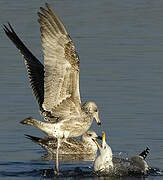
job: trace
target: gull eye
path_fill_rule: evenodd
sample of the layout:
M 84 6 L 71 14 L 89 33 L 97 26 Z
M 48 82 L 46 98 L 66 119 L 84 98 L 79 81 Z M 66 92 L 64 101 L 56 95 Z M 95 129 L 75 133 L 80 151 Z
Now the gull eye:
M 87 135 L 91 136 L 93 135 L 89 134 Z
M 97 108 L 96 110 L 95 108 L 95 112 L 98 112 Z

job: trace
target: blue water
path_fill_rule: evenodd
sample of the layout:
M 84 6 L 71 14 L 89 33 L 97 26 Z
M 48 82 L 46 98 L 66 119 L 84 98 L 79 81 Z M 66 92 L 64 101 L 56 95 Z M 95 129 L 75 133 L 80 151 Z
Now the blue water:
M 143 0 L 125 0 L 121 1 L 109 0 L 98 1 L 98 0 L 83 1 L 71 0 L 49 0 L 49 2 L 66 26 L 68 31 L 74 42 L 78 53 L 80 57 L 80 84 L 81 94 L 83 102 L 87 100 L 92 100 L 97 103 L 100 111 L 100 117 L 103 124 L 102 129 L 99 129 L 94 122 L 92 127 L 98 134 L 103 130 L 107 133 L 108 141 L 114 152 L 122 152 L 129 155 L 134 155 L 140 152 L 148 145 L 151 149 L 151 153 L 147 160 L 152 167 L 156 167 L 163 170 L 163 101 L 163 1 Z M 19 121 L 29 116 L 40 119 L 38 108 L 29 85 L 23 60 L 18 51 L 7 38 L 1 27 L 0 34 L 0 55 L 1 59 L 0 74 L 0 143 L 0 179 L 41 179 L 48 178 L 47 174 L 42 170 L 48 170 L 53 168 L 53 162 L 42 161 L 41 156 L 45 153 L 42 149 L 25 138 L 23 134 L 29 134 L 39 136 L 43 135 L 41 132 L 31 127 L 20 125 Z M 41 61 L 44 57 L 41 48 L 39 25 L 37 22 L 37 12 L 40 6 L 44 6 L 44 2 L 40 0 L 34 1 L 20 0 L 0 0 L 0 24 L 5 24 L 9 21 L 24 42 Z M 91 164 L 81 162 L 70 164 L 61 164 L 61 169 L 68 171 L 70 168 L 91 166 Z M 150 176 L 144 179 L 152 179 L 161 180 L 163 176 Z M 101 179 L 93 176 L 82 177 L 88 179 Z

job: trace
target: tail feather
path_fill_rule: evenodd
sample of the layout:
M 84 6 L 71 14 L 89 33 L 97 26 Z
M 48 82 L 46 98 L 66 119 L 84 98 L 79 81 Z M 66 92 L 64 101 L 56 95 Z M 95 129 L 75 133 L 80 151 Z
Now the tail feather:
M 26 138 L 32 140 L 34 142 L 39 144 L 41 140 L 41 138 L 33 136 L 26 134 L 25 133 Z
M 41 138 L 33 136 L 26 134 L 25 135 L 27 139 L 29 139 L 33 142 L 39 145 L 45 150 L 50 153 L 54 153 L 56 149 L 57 145 L 56 147 L 57 141 L 55 138 L 45 137 L 46 138 Z
M 29 140 L 33 140 L 31 141 L 39 145 L 44 149 L 47 151 L 48 151 L 49 147 L 49 143 L 48 145 L 49 141 L 49 139 L 47 138 L 43 138 L 45 139 L 37 137 L 25 134 L 26 138 L 31 139 Z
M 140 156 L 145 160 L 148 154 L 149 154 L 150 148 L 147 147 L 144 151 L 143 151 L 138 155 Z
M 27 117 L 29 118 L 25 118 L 25 119 L 19 122 L 22 124 L 24 124 L 33 126 L 37 127 L 38 126 L 38 122 L 40 122 L 31 117 Z
M 54 136 L 55 138 L 54 133 L 54 131 L 55 123 L 53 123 L 43 122 L 35 119 L 31 117 L 27 117 L 29 118 L 25 118 L 25 119 L 19 122 L 22 124 L 29 125 L 35 127 L 39 129 L 49 136 L 52 137 Z

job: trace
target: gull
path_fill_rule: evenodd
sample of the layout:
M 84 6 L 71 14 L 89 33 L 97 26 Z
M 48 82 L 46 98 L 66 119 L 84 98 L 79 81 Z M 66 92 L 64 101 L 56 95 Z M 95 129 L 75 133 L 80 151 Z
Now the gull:
M 148 147 L 143 151 L 139 154 L 139 155 L 131 157 L 129 159 L 134 165 L 140 168 L 141 172 L 144 172 L 146 174 L 150 169 L 150 168 L 146 161 L 145 160 L 148 154 L 150 149 Z
M 40 129 L 49 136 L 57 138 L 56 168 L 55 172 L 59 173 L 59 169 L 58 154 L 59 148 L 63 139 L 65 140 L 70 137 L 75 137 L 80 136 L 88 130 L 92 123 L 94 118 L 99 126 L 101 123 L 98 114 L 98 110 L 97 105 L 93 102 L 89 101 L 83 104 L 82 104 L 80 96 L 79 85 L 79 58 L 76 51 L 73 43 L 63 24 L 62 23 L 48 3 L 45 4 L 47 9 L 40 7 L 41 12 L 38 12 L 40 27 L 42 47 L 44 55 L 44 65 L 38 60 L 24 44 L 17 35 L 10 24 L 8 22 L 8 28 L 5 24 L 3 28 L 6 34 L 9 38 L 16 46 L 20 51 L 24 58 L 28 74 L 30 80 L 30 84 L 39 106 L 40 112 L 46 122 L 39 121 L 31 117 L 24 119 L 21 123 L 33 126 Z
M 111 147 L 106 143 L 106 136 L 104 130 L 102 133 L 102 144 L 100 145 L 97 141 L 93 139 L 93 140 L 96 144 L 99 149 L 100 153 L 99 157 L 98 155 L 94 162 L 94 170 L 95 172 L 100 171 L 100 172 L 107 171 L 108 171 L 113 168 L 113 155 Z
M 93 139 L 97 146 L 100 152 L 100 153 L 99 157 L 98 155 L 94 162 L 94 171 L 98 173 L 101 173 L 113 175 L 127 175 L 146 174 L 153 169 L 149 167 L 149 166 L 145 160 L 149 152 L 149 148 L 148 147 L 142 152 L 139 155 L 133 156 L 129 158 L 124 159 L 120 159 L 115 157 L 113 157 L 112 149 L 111 148 L 106 142 L 106 137 L 105 132 L 102 132 L 102 144 L 100 145 L 97 141 Z
M 98 149 L 96 145 L 92 139 L 96 140 L 97 139 L 102 139 L 102 137 L 98 136 L 95 131 L 89 130 L 87 132 L 82 135 L 81 140 L 76 138 L 69 138 L 68 137 L 67 142 L 62 142 L 62 146 L 60 148 L 59 154 L 62 155 L 92 155 L 92 154 L 96 156 L 97 150 Z M 57 144 L 57 139 L 55 138 L 48 137 L 42 138 L 29 135 L 26 135 L 28 139 L 32 140 L 34 143 L 38 144 L 50 154 L 54 155 L 56 154 Z

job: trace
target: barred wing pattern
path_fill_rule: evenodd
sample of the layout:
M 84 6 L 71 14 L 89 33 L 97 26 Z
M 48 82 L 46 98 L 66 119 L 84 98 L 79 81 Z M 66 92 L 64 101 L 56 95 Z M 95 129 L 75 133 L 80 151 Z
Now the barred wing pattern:
M 22 54 L 25 61 L 26 69 L 27 67 L 28 76 L 30 81 L 30 85 L 37 100 L 41 111 L 42 109 L 42 105 L 44 98 L 44 67 L 40 61 L 34 56 L 24 44 L 17 35 L 10 24 L 8 22 L 9 29 L 8 27 L 4 25 L 3 28 L 6 34 L 9 38 L 15 45 L 20 51 L 21 55 Z
M 74 46 L 64 26 L 49 5 L 46 3 L 47 10 L 41 7 L 42 13 L 38 12 L 40 26 L 42 45 L 44 56 L 45 75 L 44 82 L 44 98 L 43 107 L 46 111 L 50 111 L 54 116 L 58 116 L 62 118 L 66 116 L 70 119 L 74 113 L 80 115 L 81 108 L 80 104 L 81 104 L 80 98 L 79 85 L 79 59 Z

